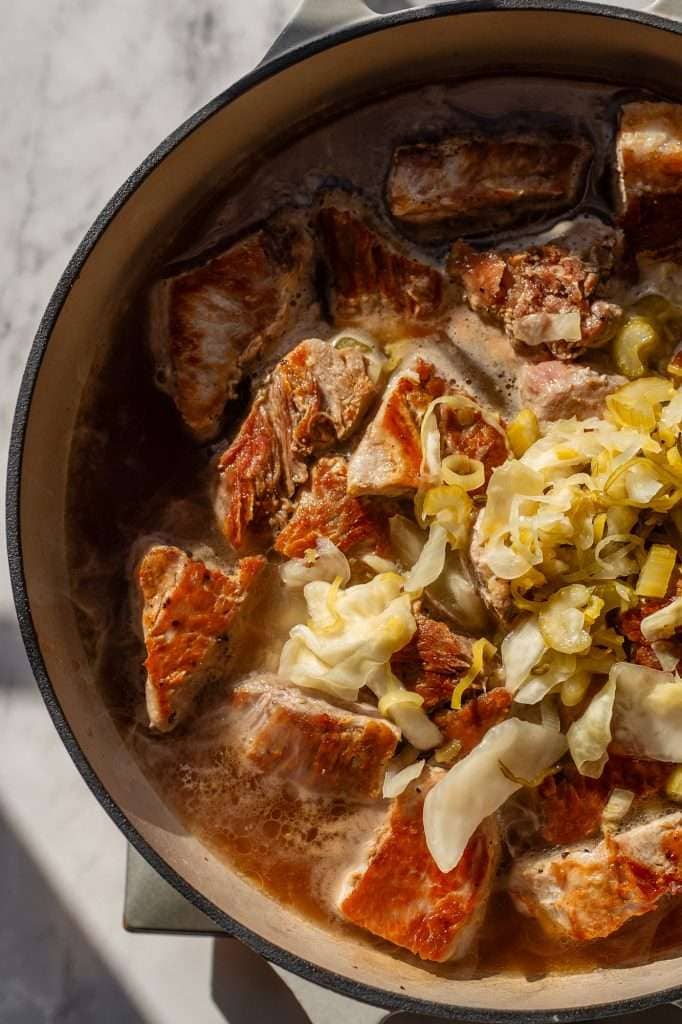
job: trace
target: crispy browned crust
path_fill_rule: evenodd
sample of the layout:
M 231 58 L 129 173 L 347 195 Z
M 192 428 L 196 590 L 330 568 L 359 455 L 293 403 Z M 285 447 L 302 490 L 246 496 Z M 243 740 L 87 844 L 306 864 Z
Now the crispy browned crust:
M 373 800 L 381 797 L 386 765 L 395 752 L 399 737 L 399 731 L 384 719 L 370 717 L 330 704 L 299 689 L 285 687 L 264 691 L 248 684 L 237 688 L 229 697 L 235 715 L 255 711 L 252 726 L 244 737 L 244 752 L 250 764 L 261 772 L 279 774 L 316 792 L 342 796 L 347 800 Z
M 147 673 L 147 701 L 151 724 L 162 731 L 172 728 L 187 710 L 192 699 L 212 674 L 224 667 L 230 654 L 229 633 L 238 612 L 265 564 L 265 558 L 258 556 L 243 558 L 229 574 L 192 559 L 176 547 L 156 545 L 148 550 L 137 569 L 137 580 L 142 599 L 142 626 L 147 655 L 145 662 Z
M 468 701 L 460 710 L 444 710 L 436 713 L 433 720 L 443 734 L 445 743 L 457 739 L 461 744 L 458 756 L 462 757 L 469 753 L 482 739 L 489 730 L 507 718 L 512 702 L 512 695 L 503 687 L 496 687 L 488 692 L 475 697 Z
M 424 709 L 428 712 L 444 704 L 449 704 L 454 686 L 471 664 L 471 640 L 452 631 L 445 623 L 431 619 L 424 615 L 416 614 L 417 629 L 409 644 L 394 655 L 391 661 L 392 669 L 408 689 L 413 690 L 422 696 Z
M 152 347 L 157 364 L 156 382 L 171 395 L 186 425 L 198 440 L 207 440 L 217 435 L 226 401 L 234 396 L 239 379 L 256 358 L 279 340 L 291 324 L 299 293 L 310 293 L 313 242 L 301 223 L 291 218 L 278 218 L 270 225 L 247 236 L 198 266 L 157 283 L 152 297 Z
M 438 869 L 427 848 L 422 823 L 424 797 L 439 776 L 424 774 L 393 802 L 389 821 L 374 850 L 367 866 L 351 883 L 339 906 L 340 912 L 348 920 L 428 961 L 442 962 L 464 952 L 472 937 L 472 928 L 484 907 L 497 861 L 497 841 L 490 825 L 485 822 L 470 840 L 458 865 L 446 874 Z
M 639 798 L 645 798 L 661 792 L 673 766 L 669 764 L 611 754 L 599 779 L 582 776 L 572 764 L 564 767 L 559 775 L 550 776 L 541 783 L 537 790 L 538 804 L 542 822 L 541 833 L 544 840 L 551 845 L 570 844 L 598 834 L 602 823 L 602 814 L 612 790 L 617 787 L 632 791 Z
M 493 139 L 451 137 L 436 143 L 423 143 L 398 147 L 395 151 L 387 185 L 387 202 L 393 216 L 410 224 L 431 224 L 452 220 L 484 219 L 496 223 L 506 222 L 529 209 L 557 209 L 575 202 L 579 195 L 591 153 L 590 147 L 582 143 L 560 142 L 545 138 Z
M 463 393 L 437 373 L 432 363 L 419 357 L 409 373 L 400 375 L 389 387 L 381 405 L 352 458 L 349 475 L 349 490 L 355 494 L 382 494 L 393 495 L 418 488 L 421 483 L 422 448 L 420 435 L 422 419 L 431 401 L 446 394 Z M 494 468 L 504 462 L 508 456 L 507 442 L 501 429 L 497 430 L 485 420 L 482 409 L 455 410 L 441 405 L 436 412 L 443 441 L 443 454 L 462 453 L 483 462 L 487 482 Z
M 446 310 L 446 300 L 443 274 L 433 266 L 416 260 L 382 234 L 375 230 L 362 211 L 325 204 L 317 216 L 323 258 L 329 273 L 329 305 L 334 324 L 339 327 L 358 326 L 386 339 L 407 334 L 414 337 L 431 334 L 439 325 Z
M 515 348 L 527 352 L 527 347 L 517 339 L 516 326 L 523 316 L 542 313 L 552 314 L 576 311 L 580 314 L 581 341 L 556 340 L 539 347 L 539 351 L 548 351 L 559 359 L 573 359 L 587 349 L 602 346 L 609 340 L 622 313 L 619 306 L 597 298 L 602 273 L 597 264 L 579 257 L 556 245 L 545 245 L 518 252 L 495 251 L 478 252 L 460 240 L 453 246 L 448 263 L 448 270 L 454 280 L 460 284 L 472 309 L 490 316 L 502 323 Z
M 359 423 L 376 390 L 367 373 L 365 361 L 357 349 L 337 350 L 320 340 L 303 341 L 277 364 L 267 385 L 256 399 L 235 440 L 219 459 L 217 507 L 221 528 L 232 545 L 238 550 L 244 544 L 247 531 L 253 524 L 256 529 L 267 530 L 279 525 L 278 516 L 284 501 L 292 496 L 297 485 L 304 482 L 308 475 L 308 462 L 313 455 L 348 437 Z
M 682 889 L 682 830 L 677 813 L 606 837 L 600 844 L 580 844 L 554 853 L 533 855 L 515 862 L 510 877 L 510 891 L 517 906 L 529 915 L 536 917 L 547 930 L 576 941 L 590 941 L 611 935 L 630 919 L 653 911 L 663 896 L 678 895 Z
M 659 251 L 678 244 L 682 231 L 682 105 L 662 102 L 627 103 L 622 110 L 616 144 L 618 174 L 617 191 L 621 222 L 634 249 Z M 648 141 L 654 131 L 653 141 Z
M 388 553 L 387 519 L 377 508 L 347 494 L 347 460 L 341 456 L 319 458 L 312 470 L 309 486 L 301 492 L 290 520 L 279 533 L 275 542 L 275 550 L 289 558 L 301 558 L 308 549 L 314 549 L 317 539 L 323 537 L 329 539 L 343 552 L 349 552 L 361 545 L 374 553 Z

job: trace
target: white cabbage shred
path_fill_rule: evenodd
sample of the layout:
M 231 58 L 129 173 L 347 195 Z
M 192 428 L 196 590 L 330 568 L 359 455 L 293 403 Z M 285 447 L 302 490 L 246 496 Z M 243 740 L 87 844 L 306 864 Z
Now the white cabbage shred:
M 480 597 L 469 560 L 463 552 L 450 549 L 446 554 L 443 571 L 439 578 L 425 588 L 426 595 L 435 608 L 458 626 L 472 633 L 478 633 L 484 630 L 487 624 L 487 613 Z M 411 569 L 419 558 L 426 539 L 424 532 L 412 521 L 401 515 L 394 515 L 389 522 L 391 542 L 396 555 L 405 568 Z
M 593 697 L 583 715 L 571 724 L 567 733 L 567 740 L 571 755 L 580 773 L 591 778 L 600 778 L 608 757 L 607 749 L 611 740 L 611 724 L 616 688 L 615 678 L 610 678 L 600 691 Z
M 448 539 L 448 534 L 444 527 L 436 521 L 430 528 L 429 535 L 417 560 L 405 580 L 405 588 L 408 593 L 417 594 L 439 578 L 444 569 Z
M 421 697 L 406 690 L 390 670 L 390 657 L 407 644 L 417 628 L 409 596 L 403 592 L 403 577 L 393 573 L 382 573 L 366 583 L 340 590 L 338 577 L 334 583 L 314 581 L 305 586 L 304 595 L 310 619 L 309 623 L 294 626 L 281 654 L 279 673 L 297 685 L 316 689 L 337 698 L 356 701 L 362 686 L 368 686 L 380 699 L 380 711 L 393 719 L 414 746 L 425 750 L 440 743 L 440 732 L 421 709 Z
M 563 756 L 567 748 L 566 738 L 552 728 L 515 719 L 508 719 L 492 728 L 469 754 L 453 766 L 427 795 L 424 807 L 424 827 L 427 845 L 439 869 L 446 873 L 457 865 L 471 837 L 482 822 L 499 808 L 523 783 L 511 780 L 510 774 L 520 779 L 533 780 L 549 769 Z
M 426 762 L 423 760 L 419 760 L 409 765 L 393 770 L 389 764 L 384 781 L 382 794 L 384 798 L 393 798 L 402 794 L 411 782 L 418 778 L 421 774 Z
M 612 666 L 610 677 L 616 688 L 612 727 L 614 743 L 620 752 L 659 761 L 682 763 L 682 682 L 677 675 L 634 664 L 622 662 Z
M 635 380 L 608 397 L 604 418 L 554 421 L 518 458 L 511 458 L 491 474 L 477 532 L 484 566 L 507 587 L 518 616 L 499 648 L 506 688 L 513 697 L 516 715 L 491 728 L 473 750 L 450 768 L 427 794 L 424 806 L 424 830 L 428 847 L 441 872 L 454 869 L 478 826 L 524 786 L 535 787 L 569 752 L 580 774 L 600 778 L 611 751 L 682 765 L 682 682 L 675 672 L 680 658 L 668 640 L 682 625 L 682 596 L 642 619 L 641 630 L 667 672 L 627 663 L 625 641 L 607 614 L 634 607 L 640 595 L 657 596 L 655 573 L 645 571 L 646 543 L 658 520 L 682 503 L 682 392 L 660 376 Z M 416 523 L 397 514 L 389 522 L 395 564 L 372 554 L 363 559 L 377 575 L 367 583 L 351 586 L 349 561 L 331 542 L 322 540 L 302 559 L 289 560 L 280 570 L 286 586 L 303 589 L 309 620 L 293 627 L 281 654 L 280 673 L 298 685 L 354 702 L 366 686 L 378 697 L 378 712 L 396 722 L 410 745 L 388 767 L 382 792 L 387 799 L 398 796 L 425 768 L 417 753 L 437 748 L 443 737 L 424 711 L 422 697 L 404 687 L 391 670 L 391 658 L 416 632 L 413 602 L 423 597 L 442 614 L 480 639 L 489 625 L 467 549 L 485 478 L 483 462 L 455 454 L 443 457 L 437 410 L 442 405 L 469 415 L 472 401 L 457 393 L 432 400 L 421 424 L 423 487 L 415 498 Z M 516 335 L 528 344 L 581 337 L 579 313 L 526 316 L 516 323 Z M 615 789 L 604 810 L 602 828 L 615 828 L 631 808 L 633 793 Z M 361 345 L 373 359 L 378 350 L 370 338 L 344 334 L 332 343 Z M 682 533 L 682 517 L 673 521 Z M 377 355 L 376 373 L 384 372 Z
M 602 813 L 602 828 L 606 831 L 608 831 L 621 822 L 627 815 L 632 805 L 635 795 L 632 791 L 620 788 L 615 788 L 611 793 Z
M 571 310 L 563 313 L 548 313 L 544 312 L 530 314 L 520 317 L 513 322 L 512 328 L 514 336 L 519 340 L 530 346 L 536 346 L 554 341 L 580 341 L 582 336 L 581 321 L 579 310 Z
M 293 558 L 283 564 L 280 568 L 280 575 L 285 585 L 291 589 L 302 588 L 308 583 L 314 581 L 322 581 L 333 582 L 335 578 L 340 577 L 342 584 L 346 584 L 350 578 L 350 566 L 345 556 L 332 541 L 324 537 L 318 537 L 315 548 L 306 552 L 303 558 Z
M 529 616 L 519 622 L 504 639 L 501 646 L 501 658 L 505 675 L 506 687 L 513 695 L 530 678 L 533 670 L 547 650 L 546 644 L 538 625 L 537 620 L 534 616 Z
M 641 623 L 641 631 L 646 641 L 655 641 L 664 639 L 673 635 L 682 624 L 682 597 L 678 597 L 658 611 L 652 613 L 644 618 Z

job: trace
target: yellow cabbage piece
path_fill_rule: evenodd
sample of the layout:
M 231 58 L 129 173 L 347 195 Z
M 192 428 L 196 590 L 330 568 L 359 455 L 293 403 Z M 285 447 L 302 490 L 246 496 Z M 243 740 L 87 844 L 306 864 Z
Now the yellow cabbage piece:
M 592 643 L 589 628 L 592 622 L 603 605 L 601 600 L 593 597 L 592 590 L 582 585 L 575 584 L 560 589 L 551 597 L 538 616 L 538 624 L 547 646 L 558 652 L 569 655 L 583 653 L 589 648 Z
M 535 704 L 540 702 L 555 689 L 575 674 L 577 661 L 575 656 L 564 654 L 554 651 L 548 651 L 515 693 L 515 702 L 522 704 Z
M 598 693 L 593 697 L 584 713 L 568 728 L 567 737 L 570 753 L 580 773 L 591 778 L 600 778 L 608 757 L 607 749 L 611 739 L 611 722 L 616 689 L 615 680 L 610 678 Z
M 644 537 L 632 532 L 637 526 L 641 511 L 670 512 L 682 499 L 682 455 L 676 446 L 682 427 L 682 396 L 666 379 L 650 377 L 629 383 L 608 398 L 608 412 L 603 419 L 561 420 L 548 425 L 542 436 L 529 446 L 518 445 L 519 459 L 511 459 L 494 471 L 488 486 L 487 504 L 481 515 L 479 529 L 483 561 L 496 577 L 514 582 L 539 573 L 548 585 L 613 580 L 638 574 L 645 558 Z M 529 607 L 527 596 L 515 588 L 512 594 L 519 608 Z M 568 612 L 577 630 L 578 613 Z
M 345 700 L 357 700 L 360 689 L 367 685 L 381 700 L 387 713 L 400 727 L 409 741 L 422 750 L 437 745 L 441 739 L 440 733 L 423 712 L 419 696 L 406 690 L 390 670 L 390 657 L 409 642 L 416 629 L 409 596 L 402 592 L 403 580 L 397 573 L 382 573 L 365 583 L 342 590 L 335 584 L 315 580 L 304 587 L 304 594 L 310 621 L 293 627 L 281 653 L 279 673 L 299 686 L 313 688 Z
M 310 618 L 309 624 L 294 626 L 281 654 L 280 672 L 299 685 L 315 687 L 339 697 L 354 700 L 372 673 L 389 662 L 391 655 L 408 643 L 416 629 L 409 597 L 402 593 L 402 578 L 396 574 L 380 574 L 367 583 L 354 586 L 338 593 L 336 599 L 336 612 L 339 617 L 339 627 L 333 632 L 326 631 L 334 622 L 327 603 L 333 585 L 323 581 L 315 581 L 305 585 L 304 594 Z

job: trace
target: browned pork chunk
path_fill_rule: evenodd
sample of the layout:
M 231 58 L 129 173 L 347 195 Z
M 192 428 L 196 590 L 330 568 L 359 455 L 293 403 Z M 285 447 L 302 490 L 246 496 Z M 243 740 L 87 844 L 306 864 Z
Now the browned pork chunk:
M 538 919 L 547 930 L 576 941 L 582 941 L 605 937 L 614 932 L 629 920 L 654 910 L 662 897 L 682 892 L 682 813 L 674 812 L 617 834 L 605 837 L 601 842 L 587 841 L 571 847 L 523 857 L 513 864 L 509 884 L 510 892 L 519 910 Z
M 243 558 L 230 573 L 193 559 L 176 547 L 155 545 L 146 552 L 137 569 L 137 581 L 142 601 L 142 626 L 147 655 L 146 703 L 151 726 L 161 731 L 169 731 L 187 714 L 195 698 L 207 682 L 223 675 L 233 651 L 231 634 L 259 575 L 265 564 L 265 559 L 259 556 Z
M 314 692 L 287 685 L 279 678 L 262 676 L 247 680 L 236 687 L 229 696 L 231 729 L 237 736 L 248 763 L 259 772 L 276 774 L 318 793 L 340 796 L 349 801 L 366 801 L 381 798 L 386 765 L 393 755 L 401 734 L 394 725 L 358 705 L 348 707 L 334 704 Z
M 469 700 L 459 710 L 449 709 L 438 711 L 434 717 L 434 721 L 442 732 L 444 743 L 456 740 L 460 743 L 457 757 L 464 757 L 474 749 L 489 730 L 507 718 L 509 714 L 513 698 L 504 686 L 497 686 L 486 693 L 480 693 Z
M 541 821 L 541 836 L 550 845 L 566 845 L 597 834 L 601 828 L 603 812 L 613 788 L 630 790 L 638 800 L 662 793 L 673 766 L 667 763 L 629 757 L 621 757 L 611 752 L 602 774 L 598 779 L 581 775 L 574 765 L 564 765 L 560 773 L 548 776 L 535 790 L 537 812 Z
M 548 422 L 575 417 L 580 420 L 604 415 L 606 397 L 628 382 L 621 375 L 601 373 L 587 366 L 567 363 L 560 360 L 549 360 L 538 363 L 526 363 L 521 369 L 518 379 L 520 404 L 533 410 L 541 422 Z
M 678 243 L 682 229 L 682 105 L 664 102 L 638 102 L 625 105 L 622 110 L 616 143 L 618 204 L 624 227 L 628 236 L 636 249 L 661 250 Z
M 442 962 L 461 958 L 468 952 L 481 924 L 498 862 L 499 844 L 497 829 L 492 819 L 487 819 L 474 834 L 457 866 L 446 874 L 438 869 L 427 848 L 422 825 L 423 805 L 426 793 L 443 775 L 442 771 L 431 769 L 424 772 L 394 801 L 385 826 L 373 840 L 364 862 L 352 871 L 344 881 L 338 901 L 339 911 L 346 919 L 380 937 L 409 950 L 424 960 Z
M 226 402 L 232 397 L 243 373 L 263 351 L 276 343 L 292 323 L 296 305 L 302 294 L 309 296 L 312 264 L 312 242 L 305 229 L 291 220 L 250 234 L 201 265 L 160 281 L 153 291 L 151 305 L 151 343 L 157 366 L 156 381 L 172 397 L 188 429 L 201 442 L 217 436 Z
M 422 336 L 430 334 L 442 319 L 445 311 L 444 276 L 438 269 L 411 256 L 402 248 L 374 229 L 364 211 L 350 202 L 342 206 L 326 205 L 319 211 L 318 220 L 323 257 L 329 274 L 329 304 L 333 323 L 339 327 L 359 327 L 382 339 Z
M 477 252 L 460 240 L 452 249 L 448 265 L 449 273 L 462 287 L 472 309 L 490 316 L 502 324 L 513 346 L 521 352 L 548 351 L 558 359 L 570 360 L 587 349 L 603 346 L 609 340 L 623 312 L 618 305 L 597 298 L 602 275 L 597 263 L 582 258 L 557 245 L 544 245 L 517 252 L 497 251 Z
M 390 666 L 407 688 L 416 691 L 423 699 L 423 706 L 427 713 L 444 704 L 449 704 L 454 686 L 471 665 L 471 639 L 453 632 L 447 624 L 430 618 L 422 614 L 416 614 L 417 629 L 409 644 L 394 655 Z
M 216 507 L 222 530 L 234 548 L 239 549 L 244 544 L 249 526 L 264 531 L 283 524 L 283 504 L 292 496 L 297 485 L 307 480 L 309 458 L 338 441 L 347 439 L 359 424 L 377 389 L 368 374 L 365 360 L 357 348 L 336 349 L 325 342 L 315 339 L 302 342 L 277 364 L 266 385 L 256 399 L 235 440 L 219 459 Z
M 430 224 L 450 220 L 488 220 L 500 223 L 530 209 L 558 209 L 575 203 L 579 197 L 591 151 L 585 144 L 534 137 L 492 139 L 451 136 L 439 142 L 401 146 L 395 151 L 387 186 L 387 200 L 392 216 L 411 224 Z
M 289 558 L 301 558 L 308 549 L 314 549 L 317 539 L 323 537 L 332 541 L 341 551 L 348 552 L 362 546 L 372 553 L 385 553 L 387 548 L 387 519 L 377 509 L 347 493 L 347 461 L 343 456 L 321 457 L 313 468 L 309 485 L 301 491 L 291 518 L 277 536 L 274 549 Z
M 422 482 L 422 449 L 420 433 L 423 417 L 432 400 L 447 394 L 464 395 L 463 391 L 450 382 L 428 357 L 417 354 L 398 370 L 389 382 L 380 407 L 350 459 L 348 474 L 348 492 L 354 495 L 397 495 L 417 489 Z M 457 452 L 482 461 L 488 478 L 494 467 L 504 462 L 508 456 L 506 437 L 501 427 L 495 426 L 476 403 L 470 400 L 464 408 L 452 408 L 442 404 L 436 410 L 441 433 L 442 456 Z

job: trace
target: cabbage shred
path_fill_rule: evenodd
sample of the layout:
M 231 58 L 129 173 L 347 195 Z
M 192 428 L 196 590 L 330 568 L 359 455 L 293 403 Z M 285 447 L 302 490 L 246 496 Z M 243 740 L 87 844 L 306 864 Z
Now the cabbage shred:
M 421 419 L 422 485 L 413 502 L 418 527 L 398 515 L 390 530 L 403 571 L 382 559 L 365 559 L 365 566 L 377 574 L 368 582 L 349 586 L 348 562 L 329 542 L 281 571 L 288 587 L 302 586 L 310 620 L 293 628 L 282 652 L 280 670 L 296 684 L 355 701 L 364 685 L 376 694 L 379 714 L 392 718 L 415 751 L 430 751 L 435 765 L 451 766 L 427 796 L 424 821 L 427 844 L 442 871 L 453 868 L 475 829 L 521 786 L 536 786 L 571 756 L 580 773 L 596 778 L 602 774 L 612 741 L 630 755 L 682 763 L 682 684 L 675 672 L 678 658 L 668 641 L 682 625 L 682 596 L 654 609 L 641 620 L 642 641 L 657 644 L 663 671 L 628 663 L 624 635 L 615 628 L 615 617 L 633 609 L 641 598 L 666 598 L 674 582 L 682 529 L 682 395 L 668 378 L 650 377 L 635 379 L 609 397 L 603 418 L 559 420 L 542 429 L 527 409 L 509 426 L 508 445 L 514 455 L 492 472 L 485 495 L 486 472 L 481 461 L 457 453 L 443 456 L 437 409 L 442 405 L 466 419 L 472 404 L 463 394 L 434 398 Z M 480 557 L 490 575 L 508 586 L 514 617 L 506 633 L 488 638 L 479 611 L 465 627 L 475 634 L 471 666 L 454 688 L 451 707 L 457 712 L 471 687 L 484 681 L 499 648 L 503 682 L 515 700 L 509 720 L 493 727 L 464 758 L 459 740 L 446 743 L 422 707 L 422 697 L 404 687 L 391 670 L 389 659 L 415 635 L 415 603 L 436 592 L 455 562 L 466 564 L 476 512 Z M 394 797 L 419 775 L 425 762 L 397 761 L 385 784 L 384 795 Z M 605 811 L 604 828 L 615 827 L 629 810 L 633 794 L 616 789 Z M 682 789 L 678 773 L 671 776 L 670 795 L 677 800 Z M 334 343 L 371 345 L 365 337 L 342 337 Z

